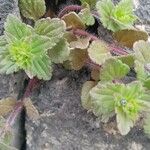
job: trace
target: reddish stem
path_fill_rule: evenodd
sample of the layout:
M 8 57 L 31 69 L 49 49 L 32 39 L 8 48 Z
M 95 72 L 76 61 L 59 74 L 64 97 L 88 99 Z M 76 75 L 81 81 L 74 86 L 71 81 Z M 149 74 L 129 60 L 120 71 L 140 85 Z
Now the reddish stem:
M 94 35 L 87 32 L 81 29 L 74 29 L 72 30 L 73 34 L 80 36 L 83 36 L 90 37 L 92 41 L 97 40 L 99 40 L 99 38 Z
M 20 113 L 24 106 L 24 101 L 26 100 L 25 98 L 30 96 L 32 92 L 35 87 L 35 84 L 36 86 L 39 80 L 36 78 L 32 78 L 34 79 L 30 79 L 30 80 L 23 95 L 22 99 L 17 102 L 13 110 L 8 118 L 6 122 L 6 127 L 4 128 L 7 128 L 13 126 L 14 123 L 17 117 Z
M 110 45 L 111 52 L 112 52 L 118 55 L 125 55 L 130 54 L 122 48 Z
M 63 9 L 62 9 L 58 15 L 58 18 L 62 18 L 65 14 L 71 11 L 79 11 L 84 7 L 77 5 L 71 5 L 67 6 Z

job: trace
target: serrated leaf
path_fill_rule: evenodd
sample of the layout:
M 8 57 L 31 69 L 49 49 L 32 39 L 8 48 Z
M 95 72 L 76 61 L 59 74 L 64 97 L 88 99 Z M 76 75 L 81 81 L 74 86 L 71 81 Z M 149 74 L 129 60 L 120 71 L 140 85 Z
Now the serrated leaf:
M 52 62 L 57 63 L 62 63 L 67 60 L 69 59 L 70 50 L 68 42 L 64 39 L 61 39 L 55 47 L 54 47 L 50 50 L 49 50 L 48 54 Z
M 6 116 L 8 113 L 12 111 L 17 101 L 15 100 L 17 99 L 11 98 L 3 98 L 5 99 L 1 99 L 0 102 L 0 116 Z
M 150 52 L 149 54 L 150 50 L 150 43 L 146 41 L 141 41 L 143 40 L 136 42 L 133 47 L 133 49 L 135 53 L 135 59 L 142 63 L 142 64 L 146 64 L 150 63 Z
M 116 112 L 117 116 L 116 117 L 117 121 L 117 125 L 119 130 L 121 134 L 122 135 L 126 135 L 134 125 L 134 122 L 129 118 L 130 117 L 125 114 L 125 113 L 118 109 L 116 109 Z
M 26 112 L 28 116 L 31 120 L 35 120 L 39 118 L 39 113 L 35 106 L 33 104 L 30 98 L 28 98 L 24 99 L 23 103 L 24 101 L 24 106 L 26 110 Z
M 133 54 L 127 54 L 129 55 L 117 56 L 116 57 L 116 58 L 122 61 L 122 62 L 130 67 L 133 67 L 134 65 L 134 63 L 135 59 Z
M 15 16 L 11 14 L 9 14 L 7 18 L 4 26 L 5 30 L 4 32 L 6 40 L 9 42 L 16 42 L 16 40 L 19 40 L 25 37 L 32 35 L 33 30 L 31 26 L 29 26 L 24 23 L 22 23 L 20 19 Z
M 133 44 L 137 41 L 142 40 L 147 41 L 148 39 L 148 34 L 146 32 L 134 29 L 129 29 L 131 30 L 125 29 L 127 30 L 122 30 L 114 33 L 114 37 L 118 42 L 124 46 L 131 48 L 133 48 Z
M 123 79 L 121 78 L 125 77 L 130 70 L 129 66 L 128 66 L 120 61 L 121 60 L 113 59 L 109 59 L 107 60 L 106 60 L 102 67 L 101 71 L 100 72 L 100 77 L 101 81 L 109 81 Z
M 65 32 L 66 26 L 64 22 L 64 21 L 61 20 L 57 18 L 52 18 L 54 19 L 48 18 L 44 18 L 39 20 L 35 23 L 35 27 L 34 28 L 36 33 L 40 35 L 48 37 L 49 41 L 50 44 L 51 42 L 51 46 L 48 48 L 50 49 L 58 43 L 63 36 Z
M 115 6 L 111 0 L 101 0 L 103 1 L 98 1 L 96 7 L 97 8 L 99 15 L 100 13 L 101 18 L 100 18 L 103 25 L 105 27 L 110 30 L 115 31 L 113 32 L 124 29 L 132 28 L 133 23 L 134 23 L 137 18 L 134 14 L 133 9 L 133 4 L 131 0 L 123 0 L 121 1 Z
M 109 50 L 109 48 L 107 44 L 103 42 L 98 40 L 99 41 L 93 41 L 89 48 L 88 49 L 88 54 L 91 60 L 95 63 L 100 65 L 104 63 L 105 61 L 106 60 L 110 58 L 111 58 L 111 54 Z
M 88 51 L 79 49 L 75 49 L 70 51 L 69 62 L 71 68 L 75 70 L 79 70 L 85 65 L 86 61 L 88 58 L 87 52 Z
M 46 7 L 45 0 L 19 0 L 19 7 L 22 15 L 27 18 L 35 20 L 37 20 L 42 17 L 45 13 L 46 11 Z
M 94 19 L 92 12 L 91 14 L 91 11 L 89 7 L 85 7 L 87 8 L 82 9 L 79 14 L 78 14 L 81 19 L 84 23 L 85 25 L 90 26 L 94 25 L 95 21 L 95 17 Z
M 91 37 L 90 39 L 90 37 L 80 38 L 82 37 L 77 37 L 77 40 L 75 41 L 70 42 L 70 46 L 71 48 L 82 49 L 87 49 L 89 45 Z
M 80 29 L 85 29 L 85 26 L 83 22 L 79 16 L 77 16 L 79 15 L 74 12 L 71 12 L 67 14 L 62 17 L 63 20 L 65 21 L 67 28 Z
M 83 107 L 88 110 L 91 110 L 93 106 L 92 101 L 91 101 L 89 93 L 92 88 L 96 85 L 96 82 L 92 81 L 88 81 L 84 83 L 82 88 L 81 97 L 81 102 Z
M 86 4 L 85 3 L 89 4 L 91 8 L 94 8 L 96 4 L 97 0 L 80 0 L 82 4 Z

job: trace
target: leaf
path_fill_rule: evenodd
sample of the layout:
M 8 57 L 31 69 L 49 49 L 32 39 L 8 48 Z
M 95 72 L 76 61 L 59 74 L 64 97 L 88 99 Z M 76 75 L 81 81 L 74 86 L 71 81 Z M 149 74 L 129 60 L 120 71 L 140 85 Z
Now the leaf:
M 45 13 L 46 11 L 46 7 L 45 0 L 20 0 L 19 3 L 19 7 L 22 15 L 25 17 L 30 19 L 37 20 L 42 17 Z
M 0 36 L 0 53 L 4 51 L 6 48 L 7 42 L 5 36 L 3 35 L 4 36 Z
M 17 101 L 16 100 L 16 99 L 9 97 L 11 98 L 5 98 L 0 100 L 0 116 L 5 116 L 10 112 L 12 111 Z
M 67 28 L 80 29 L 85 29 L 85 26 L 83 22 L 79 16 L 77 16 L 79 15 L 74 12 L 71 12 L 67 14 L 62 17 L 63 20 L 65 21 Z
M 35 120 L 39 118 L 40 116 L 38 111 L 34 105 L 33 104 L 30 98 L 28 98 L 24 99 L 23 103 L 24 101 L 24 106 L 26 110 L 26 112 L 28 116 L 31 120 Z
M 121 79 L 127 75 L 128 72 L 129 74 L 130 69 L 127 65 L 123 63 L 119 60 L 115 59 L 110 59 L 106 60 L 100 72 L 100 77 L 101 81 L 108 81 L 117 80 Z
M 10 43 L 10 42 L 13 43 L 11 42 L 16 42 L 16 41 L 28 36 L 32 35 L 33 30 L 31 26 L 27 25 L 24 23 L 22 23 L 20 19 L 19 19 L 15 16 L 11 14 L 9 14 L 7 18 L 4 26 L 5 30 L 4 32 L 6 40 Z
M 57 63 L 62 63 L 67 60 L 69 59 L 70 50 L 68 42 L 64 39 L 61 39 L 55 47 L 54 46 L 51 50 L 50 49 L 48 53 L 50 58 L 52 62 Z
M 102 68 L 99 67 L 97 68 L 92 68 L 91 73 L 91 78 L 96 81 L 99 81 L 100 79 L 100 69 Z
M 147 64 L 150 63 L 150 43 L 145 41 L 141 41 L 143 40 L 136 42 L 135 43 L 133 47 L 133 49 L 135 53 L 135 59 L 143 64 Z
M 35 23 L 35 27 L 34 28 L 36 33 L 40 35 L 48 37 L 49 43 L 51 43 L 51 46 L 48 48 L 50 49 L 54 46 L 60 41 L 63 36 L 65 32 L 66 27 L 65 22 L 57 18 L 52 18 L 54 19 L 48 18 L 44 18 L 39 20 Z
M 147 41 L 148 39 L 148 34 L 146 32 L 134 29 L 130 29 L 129 31 L 129 29 L 125 29 L 125 30 L 118 31 L 114 33 L 114 37 L 118 42 L 124 46 L 131 48 L 133 48 L 133 44 L 137 41 L 142 40 Z
M 100 65 L 104 63 L 105 61 L 106 60 L 110 58 L 111 58 L 111 53 L 109 52 L 109 48 L 107 44 L 101 41 L 93 41 L 89 48 L 88 49 L 88 54 L 91 60 L 95 63 Z
M 95 23 L 95 17 L 94 19 L 92 12 L 91 14 L 90 8 L 91 7 L 87 6 L 85 8 L 81 10 L 79 14 L 78 14 L 81 19 L 84 23 L 85 25 L 90 26 L 94 25 Z
M 71 62 L 69 62 L 72 69 L 76 70 L 80 70 L 85 64 L 88 57 L 87 52 L 86 50 L 74 49 L 75 50 L 71 50 L 69 60 Z
M 85 3 L 89 4 L 91 8 L 94 8 L 96 4 L 96 1 L 98 0 L 80 0 L 82 4 L 86 4 Z
M 129 66 L 129 67 L 133 67 L 134 65 L 134 63 L 135 59 L 133 54 L 129 54 L 127 55 L 117 56 L 114 58 L 121 60 L 122 62 L 123 63 Z
M 150 119 L 149 114 L 144 120 L 144 133 L 146 133 L 149 137 L 150 135 Z
M 119 2 L 116 6 L 113 4 L 111 0 L 101 0 L 103 1 L 98 1 L 96 7 L 98 11 L 99 15 L 100 13 L 101 18 L 100 18 L 103 25 L 103 26 L 112 31 L 115 32 L 119 30 L 132 28 L 133 24 L 137 18 L 134 14 L 133 9 L 133 4 L 131 0 L 123 0 Z
M 121 135 L 125 135 L 130 131 L 130 127 L 131 129 L 134 125 L 133 121 L 129 118 L 130 117 L 125 114 L 125 113 L 118 109 L 116 109 L 116 112 L 117 116 L 116 117 L 117 121 L 117 125 L 119 130 L 121 134 Z
M 89 45 L 90 39 L 92 38 L 88 37 L 85 38 L 77 37 L 77 40 L 75 41 L 70 42 L 70 47 L 72 48 L 83 49 L 87 49 Z
M 83 107 L 88 110 L 91 110 L 93 106 L 92 101 L 91 101 L 89 93 L 92 88 L 96 85 L 96 82 L 92 81 L 86 81 L 83 85 L 81 95 L 81 102 Z

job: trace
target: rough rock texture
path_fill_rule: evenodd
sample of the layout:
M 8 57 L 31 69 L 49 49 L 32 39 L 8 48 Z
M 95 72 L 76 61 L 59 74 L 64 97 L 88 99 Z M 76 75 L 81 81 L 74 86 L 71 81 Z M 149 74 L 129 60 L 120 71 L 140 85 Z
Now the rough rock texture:
M 85 68 L 78 72 L 72 71 L 65 71 L 61 66 L 56 66 L 52 80 L 48 82 L 44 82 L 41 86 L 38 91 L 34 92 L 32 96 L 32 100 L 39 111 L 41 115 L 40 119 L 36 121 L 30 121 L 27 116 L 26 123 L 27 138 L 26 136 L 27 144 L 26 150 L 149 150 L 150 144 L 150 140 L 144 134 L 142 129 L 138 128 L 133 128 L 129 134 L 124 137 L 117 135 L 111 135 L 104 131 L 104 125 L 97 120 L 92 114 L 87 114 L 86 110 L 81 107 L 80 96 L 81 88 L 83 83 L 87 80 L 89 80 L 89 71 Z M 102 27 L 99 27 L 99 35 L 109 42 L 111 38 L 108 34 Z M 147 6 L 146 8 L 148 12 L 149 11 Z M 141 1 L 141 5 L 143 4 L 142 0 Z M 149 0 L 146 0 L 145 4 Z
M 17 97 L 19 92 L 23 86 L 23 84 L 22 80 L 24 75 L 21 73 L 13 75 L 4 75 L 0 75 L 0 99 L 3 98 L 11 96 L 16 98 Z M 17 4 L 17 0 L 0 0 L 0 35 L 4 34 L 3 33 L 3 29 L 4 23 L 6 19 L 8 14 L 11 13 L 15 14 L 15 15 L 19 16 L 19 10 Z M 21 143 L 22 139 L 20 123 L 19 116 L 15 124 L 13 130 L 12 128 L 14 137 L 12 142 L 13 144 L 13 146 L 17 147 L 19 150 Z

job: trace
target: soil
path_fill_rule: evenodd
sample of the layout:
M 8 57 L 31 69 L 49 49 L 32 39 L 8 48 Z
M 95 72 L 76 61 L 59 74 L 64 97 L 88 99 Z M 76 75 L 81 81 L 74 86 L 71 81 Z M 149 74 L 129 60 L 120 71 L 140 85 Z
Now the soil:
M 41 116 L 39 120 L 35 121 L 30 120 L 26 116 L 26 121 L 22 120 L 16 123 L 19 125 L 22 121 L 22 126 L 21 131 L 17 129 L 23 137 L 21 138 L 17 136 L 16 137 L 19 149 L 22 150 L 149 150 L 150 144 L 150 139 L 147 138 L 140 127 L 132 129 L 128 135 L 124 137 L 117 134 L 115 135 L 108 134 L 104 129 L 104 125 L 93 115 L 84 110 L 81 105 L 80 96 L 82 85 L 85 81 L 90 80 L 90 70 L 86 67 L 79 71 L 66 71 L 63 67 L 59 65 L 55 65 L 52 79 L 47 82 L 43 82 L 39 88 L 33 92 L 31 98 L 35 105 L 39 111 Z M 22 93 L 23 86 L 24 75 L 20 73 L 13 76 L 0 76 L 0 98 L 5 97 L 11 95 L 17 96 L 17 93 Z M 0 0 L 0 34 L 4 33 L 3 32 L 3 25 L 8 13 L 19 12 L 15 0 Z M 146 0 L 140 0 L 140 5 L 137 9 L 136 14 L 142 19 L 141 22 L 149 27 L 150 14 L 149 13 L 150 3 Z M 101 26 L 94 26 L 95 35 L 97 32 L 99 36 L 104 38 L 107 42 L 111 42 L 111 37 L 108 31 Z M 59 7 L 52 5 L 55 0 L 52 0 L 50 4 L 56 12 L 57 11 L 64 6 L 65 3 L 70 4 L 78 2 L 75 0 L 69 1 L 59 1 Z M 26 138 L 26 145 L 22 145 L 22 141 L 19 140 Z M 25 124 L 26 134 L 23 132 Z M 93 29 L 89 28 L 88 31 L 93 31 Z

